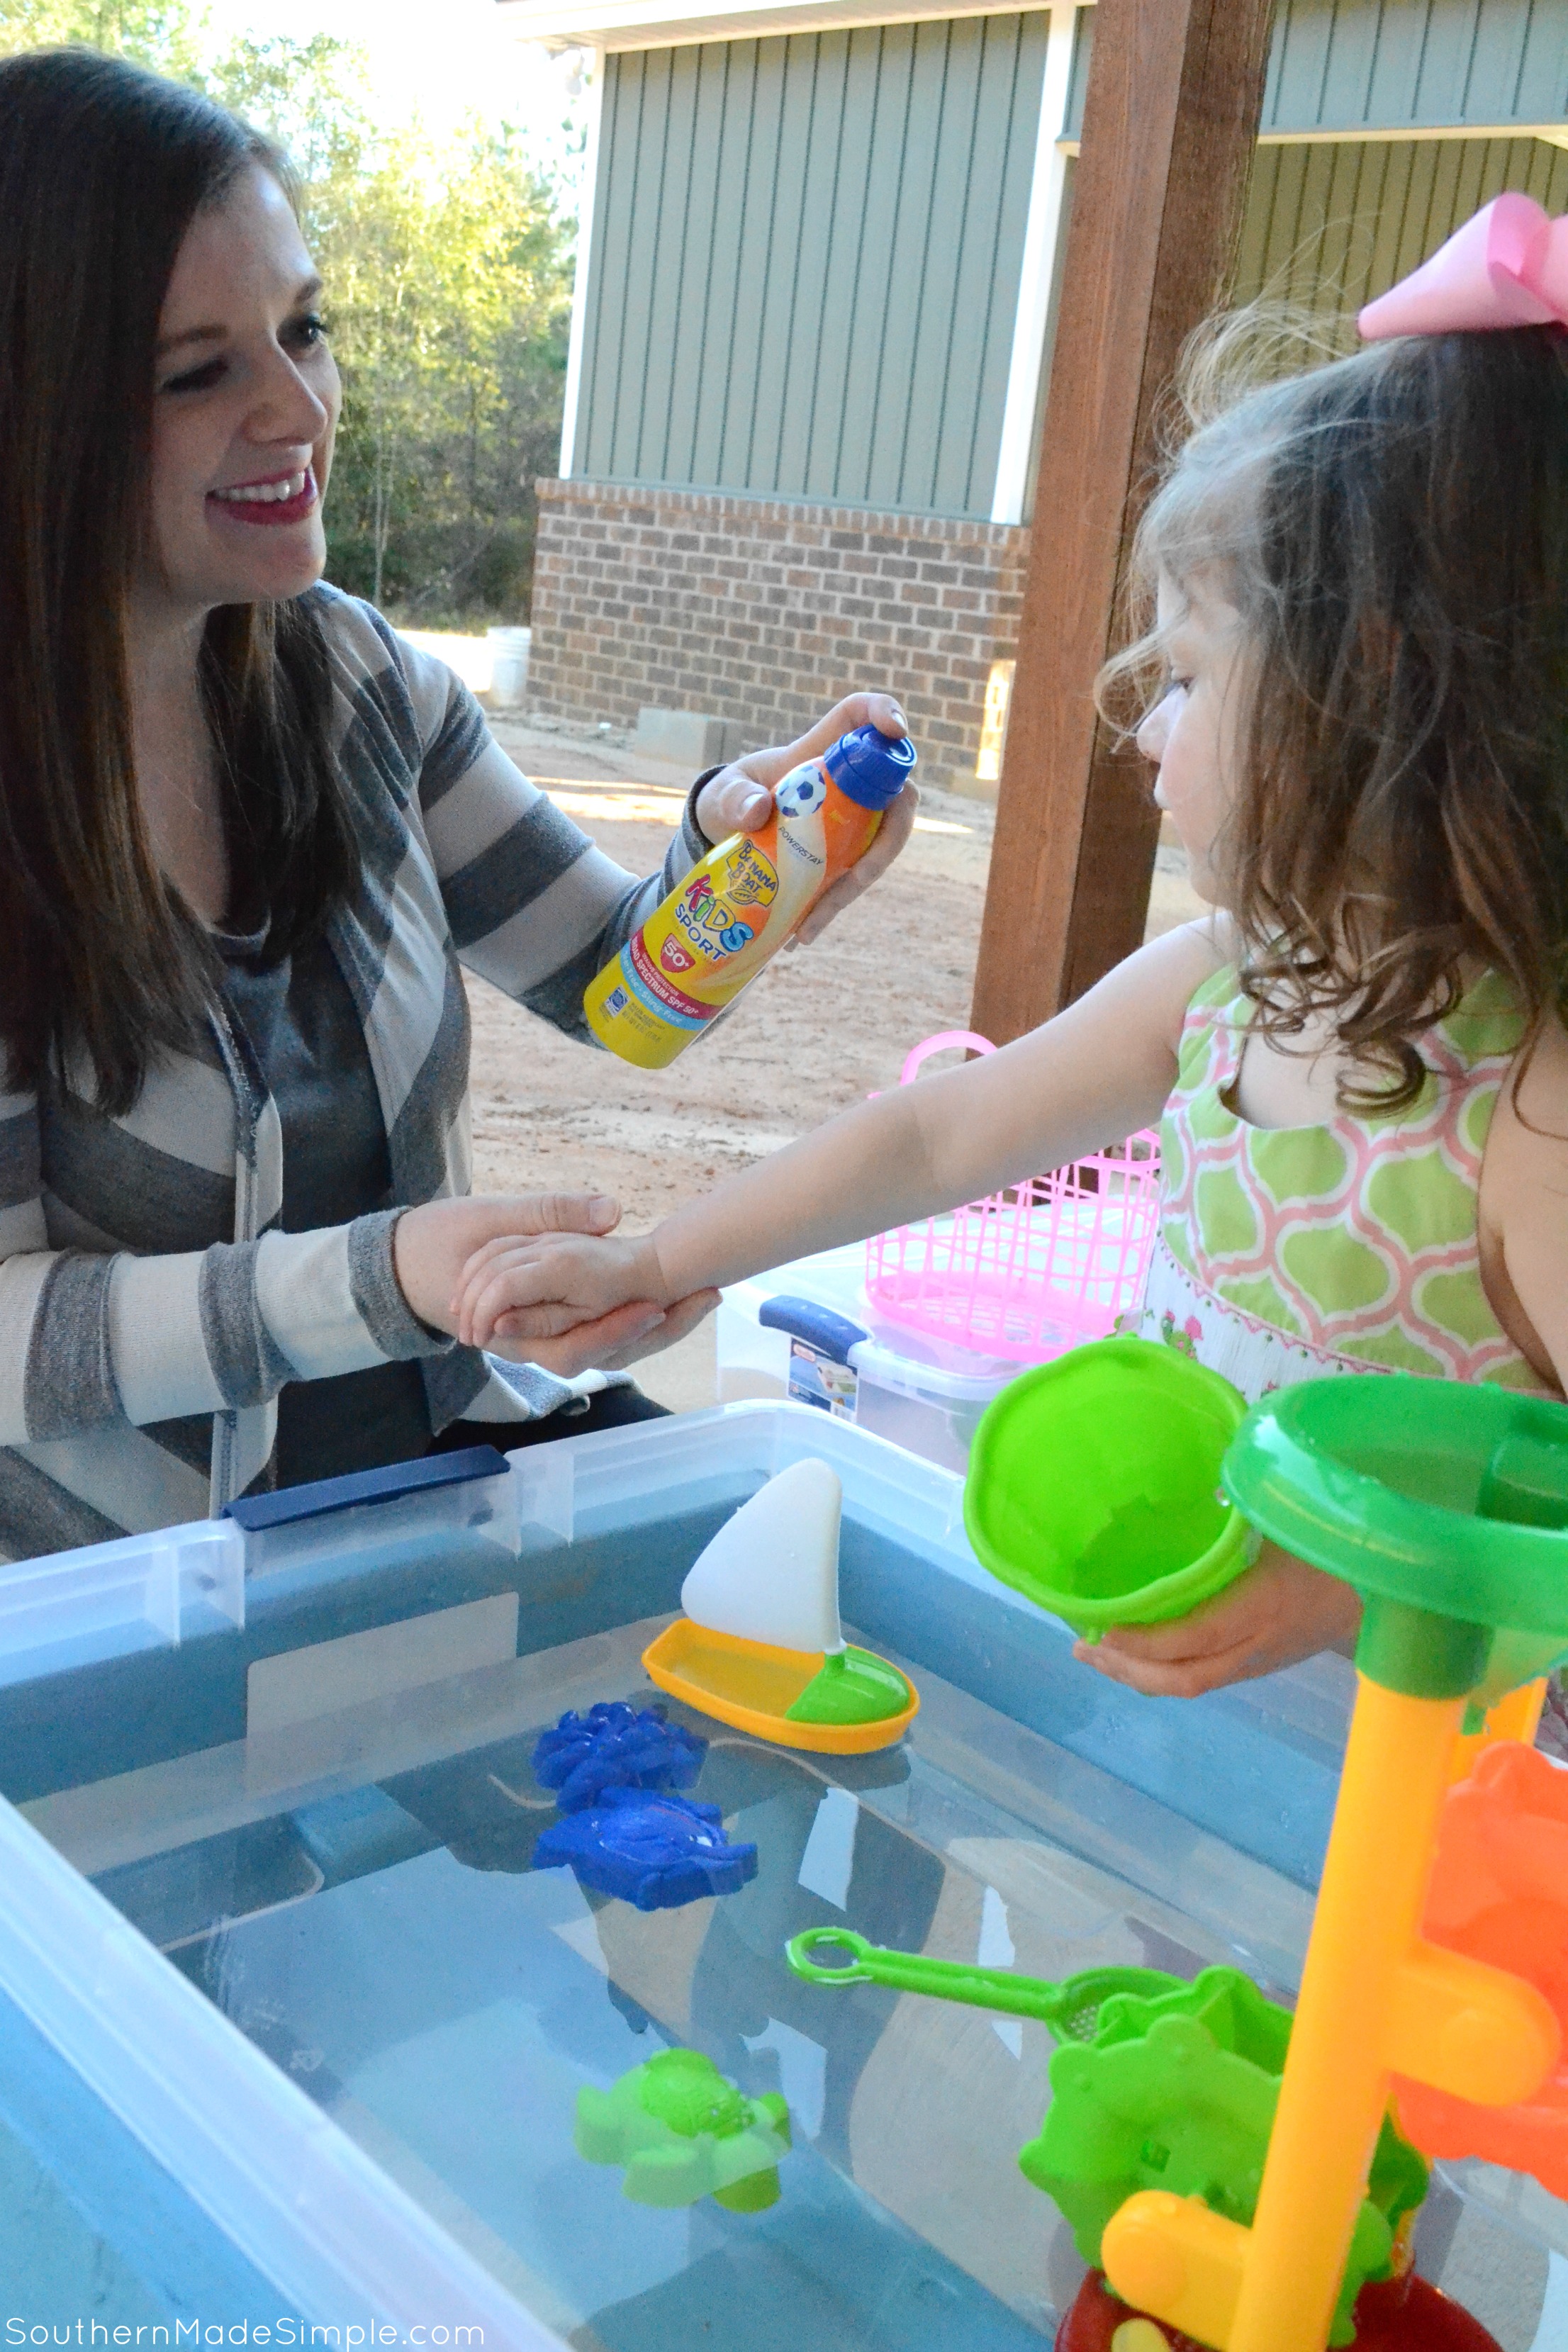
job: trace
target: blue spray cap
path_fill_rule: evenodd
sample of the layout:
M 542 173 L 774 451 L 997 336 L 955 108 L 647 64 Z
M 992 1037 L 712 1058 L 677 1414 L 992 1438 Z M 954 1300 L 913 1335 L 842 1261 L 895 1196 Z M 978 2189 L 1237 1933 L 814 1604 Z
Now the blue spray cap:
M 883 810 L 897 798 L 918 757 L 910 739 L 889 737 L 869 723 L 844 734 L 823 756 L 829 776 L 845 794 L 864 807 Z

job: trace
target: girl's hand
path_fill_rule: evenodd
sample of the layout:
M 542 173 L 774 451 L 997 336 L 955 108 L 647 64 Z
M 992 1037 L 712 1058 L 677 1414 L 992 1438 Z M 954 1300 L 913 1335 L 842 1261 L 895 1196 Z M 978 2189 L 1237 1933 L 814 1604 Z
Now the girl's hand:
M 446 1310 L 462 1343 L 482 1349 L 495 1345 L 513 1355 L 634 1307 L 659 1317 L 678 1302 L 671 1300 L 649 1239 L 582 1238 L 569 1232 L 544 1233 L 516 1228 L 487 1238 L 456 1275 Z
M 552 1236 L 563 1244 L 569 1237 L 607 1234 L 620 1219 L 619 1204 L 605 1195 L 484 1196 L 432 1202 L 405 1212 L 395 1229 L 393 1265 L 411 1311 L 430 1328 L 460 1337 L 453 1297 L 470 1258 L 486 1245 L 521 1246 L 519 1236 Z M 613 1369 L 670 1343 L 692 1327 L 714 1301 L 704 1293 L 699 1301 L 675 1301 L 668 1313 L 663 1301 L 623 1291 L 613 1306 L 588 1316 L 571 1314 L 542 1322 L 537 1340 L 500 1350 L 516 1360 L 531 1361 L 567 1379 L 592 1367 Z M 576 1246 L 624 1246 L 588 1242 Z
M 468 1260 L 459 1275 L 448 1309 L 460 1340 L 516 1360 L 536 1362 L 557 1371 L 618 1368 L 685 1338 L 719 1302 L 718 1289 L 703 1289 L 659 1307 L 668 1290 L 649 1240 L 577 1239 L 558 1232 L 532 1236 L 512 1233 L 490 1239 Z
M 768 819 L 773 789 L 795 766 L 820 754 L 846 731 L 868 723 L 895 739 L 906 736 L 909 729 L 897 700 L 884 694 L 857 694 L 846 698 L 795 742 L 745 755 L 711 777 L 697 799 L 697 823 L 710 841 L 717 843 L 733 834 L 756 829 Z M 908 782 L 886 813 L 876 837 L 863 857 L 826 892 L 787 944 L 792 947 L 813 940 L 841 910 L 864 892 L 898 856 L 912 832 L 918 803 L 916 788 Z
M 1265 1675 L 1329 1648 L 1349 1652 L 1359 1632 L 1363 1603 L 1352 1587 L 1266 1542 L 1258 1562 L 1230 1587 L 1182 1619 L 1152 1625 L 1111 1629 L 1098 1644 L 1078 1642 L 1073 1655 L 1111 1679 L 1147 1695 L 1191 1697 L 1237 1681 Z

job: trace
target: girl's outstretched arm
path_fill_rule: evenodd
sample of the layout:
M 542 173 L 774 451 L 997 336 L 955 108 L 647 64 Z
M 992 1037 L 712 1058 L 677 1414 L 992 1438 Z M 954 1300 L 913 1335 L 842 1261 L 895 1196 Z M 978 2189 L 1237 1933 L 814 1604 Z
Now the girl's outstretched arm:
M 584 1244 L 563 1235 L 496 1242 L 465 1267 L 453 1310 L 465 1340 L 518 1353 L 629 1298 L 672 1302 L 777 1265 L 945 1210 L 1100 1148 L 1156 1120 L 1173 1084 L 1183 1018 L 1193 993 L 1225 959 L 1215 924 L 1206 919 L 1151 941 L 1060 1015 L 994 1055 L 858 1106 L 673 1213 L 650 1236 Z

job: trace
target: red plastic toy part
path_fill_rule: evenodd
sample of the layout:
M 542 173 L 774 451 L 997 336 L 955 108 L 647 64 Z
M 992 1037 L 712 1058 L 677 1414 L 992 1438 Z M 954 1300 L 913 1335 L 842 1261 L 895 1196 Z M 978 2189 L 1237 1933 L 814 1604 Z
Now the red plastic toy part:
M 1405 2278 L 1364 2286 L 1356 2305 L 1357 2329 L 1352 2352 L 1501 2352 L 1494 2337 L 1464 2310 L 1427 2283 L 1409 2273 Z M 1054 2352 L 1207 2352 L 1192 2338 L 1133 2311 L 1111 2292 L 1100 2271 L 1091 2272 L 1057 2333 Z
M 1425 1925 L 1430 1941 L 1511 1972 L 1533 1985 L 1550 2004 L 1564 2032 L 1564 2056 L 1531 2100 L 1504 2108 L 1486 2107 L 1401 2078 L 1394 2088 L 1399 2119 L 1407 2135 L 1427 2155 L 1454 2158 L 1471 2156 L 1531 2174 L 1551 2194 L 1568 2197 L 1568 1778 L 1531 1748 L 1506 1741 L 1484 1752 L 1469 1778 L 1452 1790 L 1445 1804 Z

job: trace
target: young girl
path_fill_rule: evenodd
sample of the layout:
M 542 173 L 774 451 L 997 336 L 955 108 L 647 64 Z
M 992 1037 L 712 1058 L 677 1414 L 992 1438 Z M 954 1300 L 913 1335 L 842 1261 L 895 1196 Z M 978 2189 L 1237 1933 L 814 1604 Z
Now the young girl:
M 1163 1118 L 1164 1208 L 1142 1328 L 1176 1332 L 1252 1398 L 1283 1381 L 1386 1369 L 1560 1392 L 1568 1366 L 1568 1038 L 1561 1017 L 1568 929 L 1568 342 L 1555 325 L 1405 335 L 1291 380 L 1226 393 L 1234 333 L 1212 341 L 1187 384 L 1194 429 L 1150 507 L 1138 541 L 1138 576 L 1157 600 L 1152 631 L 1107 674 L 1113 685 L 1160 661 L 1163 680 L 1136 735 L 1212 915 L 1143 947 L 1066 1012 L 993 1056 L 859 1106 L 633 1240 L 499 1240 L 470 1261 L 454 1308 L 464 1339 L 519 1349 L 629 1298 L 662 1302 L 971 1200 Z M 1089 1655 L 1100 1670 L 1148 1691 L 1190 1694 L 1352 1639 L 1359 1605 L 1347 1586 L 1270 1549 L 1247 1578 L 1179 1625 L 1114 1633 Z

